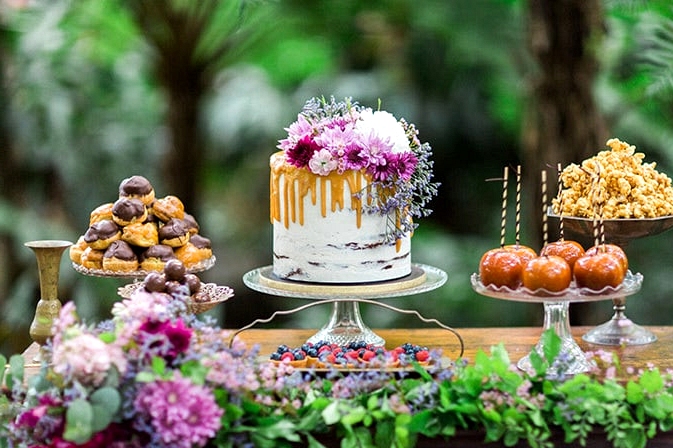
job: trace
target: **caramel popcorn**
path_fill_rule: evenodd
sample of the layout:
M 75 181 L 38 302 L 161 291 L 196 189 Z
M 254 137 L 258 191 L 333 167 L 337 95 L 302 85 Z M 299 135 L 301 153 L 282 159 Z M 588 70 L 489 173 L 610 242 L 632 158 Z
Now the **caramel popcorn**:
M 581 165 L 569 164 L 561 173 L 562 188 L 561 196 L 552 200 L 552 209 L 556 214 L 592 218 L 598 213 L 604 219 L 633 218 L 652 218 L 673 215 L 673 190 L 670 177 L 656 170 L 656 163 L 643 163 L 644 153 L 634 152 L 636 147 L 613 137 L 605 143 L 612 149 L 600 152 L 596 155 L 583 161 Z

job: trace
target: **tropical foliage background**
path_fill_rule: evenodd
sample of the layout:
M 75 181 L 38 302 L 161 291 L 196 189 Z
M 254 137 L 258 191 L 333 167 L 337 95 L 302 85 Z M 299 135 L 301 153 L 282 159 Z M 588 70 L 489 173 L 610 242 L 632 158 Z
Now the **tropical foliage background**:
M 115 198 L 120 180 L 136 173 L 147 176 L 159 195 L 176 194 L 200 222 L 203 234 L 211 238 L 217 258 L 215 267 L 201 275 L 202 280 L 234 287 L 236 298 L 212 311 L 224 327 L 237 328 L 277 310 L 302 305 L 302 300 L 266 296 L 250 291 L 240 280 L 247 271 L 271 263 L 271 229 L 268 216 L 268 157 L 307 98 L 314 96 L 349 96 L 374 107 L 380 98 L 383 108 L 416 124 L 423 140 L 433 145 L 440 194 L 413 239 L 414 260 L 444 269 L 450 275 L 446 286 L 424 295 L 384 300 L 397 307 L 412 308 L 452 326 L 541 325 L 541 306 L 488 299 L 473 292 L 468 281 L 483 252 L 499 243 L 501 183 L 486 181 L 501 176 L 503 166 L 523 164 L 522 242 L 537 248 L 541 245 L 537 178 L 545 166 L 580 160 L 602 150 L 608 137 L 615 136 L 637 146 L 662 171 L 673 174 L 673 8 L 665 0 L 424 0 L 321 0 L 310 2 L 298 0 L 3 0 L 0 11 L 0 354 L 19 353 L 29 343 L 28 330 L 39 294 L 35 257 L 22 243 L 37 239 L 75 239 L 86 230 L 90 210 Z M 632 268 L 645 276 L 642 291 L 628 301 L 627 315 L 640 324 L 671 324 L 672 232 L 631 242 L 628 251 Z M 75 272 L 64 255 L 60 279 L 60 299 L 75 301 L 82 317 L 95 320 L 107 317 L 122 280 L 85 277 Z M 572 306 L 572 323 L 599 324 L 611 317 L 611 303 Z M 369 306 L 363 308 L 364 320 L 372 326 L 418 326 L 412 318 Z M 327 318 L 327 308 L 316 307 L 268 325 L 310 327 Z

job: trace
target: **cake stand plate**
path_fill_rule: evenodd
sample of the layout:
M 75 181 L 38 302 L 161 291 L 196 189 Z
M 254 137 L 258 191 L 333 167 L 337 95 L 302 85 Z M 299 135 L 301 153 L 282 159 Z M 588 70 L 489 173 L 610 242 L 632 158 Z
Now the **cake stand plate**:
M 634 294 L 641 289 L 643 277 L 638 273 L 634 274 L 629 271 L 621 285 L 615 288 L 607 287 L 599 291 L 594 291 L 572 285 L 564 291 L 553 293 L 542 290 L 532 291 L 522 287 L 515 290 L 505 287 L 496 287 L 482 284 L 478 274 L 472 274 L 471 279 L 471 284 L 474 290 L 480 294 L 492 298 L 535 303 L 542 303 L 544 307 L 544 318 L 543 331 L 551 329 L 560 337 L 562 345 L 557 359 L 562 365 L 553 365 L 549 367 L 548 373 L 556 373 L 561 367 L 564 374 L 572 375 L 588 371 L 592 367 L 584 353 L 572 336 L 569 320 L 569 304 L 575 302 L 582 302 L 608 300 L 618 297 L 624 297 Z M 529 354 L 520 359 L 517 364 L 518 368 L 529 373 L 535 373 L 531 363 Z M 537 353 L 544 357 L 544 344 L 541 338 L 534 348 Z
M 243 276 L 244 283 L 253 290 L 271 295 L 296 298 L 318 300 L 319 302 L 292 310 L 292 312 L 322 303 L 332 303 L 332 309 L 328 322 L 314 335 L 308 339 L 308 342 L 324 341 L 341 345 L 359 341 L 379 345 L 385 345 L 385 340 L 370 329 L 362 319 L 359 308 L 361 302 L 369 303 L 368 299 L 377 299 L 418 294 L 441 287 L 447 281 L 447 274 L 438 268 L 420 264 L 413 264 L 411 274 L 402 278 L 388 281 L 357 284 L 327 284 L 307 283 L 280 279 L 272 274 L 272 265 L 250 271 Z

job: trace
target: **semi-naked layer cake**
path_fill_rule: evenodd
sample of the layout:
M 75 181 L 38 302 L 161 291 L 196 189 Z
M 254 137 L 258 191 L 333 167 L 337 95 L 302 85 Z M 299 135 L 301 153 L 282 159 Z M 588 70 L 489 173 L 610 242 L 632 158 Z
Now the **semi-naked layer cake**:
M 280 141 L 278 146 L 281 150 L 270 157 L 270 213 L 273 226 L 273 274 L 282 280 L 336 284 L 368 283 L 393 280 L 407 276 L 412 272 L 410 239 L 416 225 L 414 219 L 429 213 L 425 206 L 438 189 L 432 181 L 431 149 L 427 143 L 421 144 L 414 126 L 386 112 L 362 107 L 348 99 L 340 102 L 314 98 L 308 101 L 294 123 L 287 128 L 288 137 Z
M 361 171 L 349 170 L 340 174 L 334 171 L 323 177 L 287 163 L 282 151 L 271 156 L 271 174 L 270 187 L 273 230 L 273 273 L 283 279 L 325 283 L 350 283 L 384 281 L 403 277 L 411 273 L 410 235 L 406 234 L 399 238 L 390 238 L 391 226 L 395 225 L 397 219 L 394 212 L 384 215 L 363 212 L 362 199 L 358 195 L 368 184 L 366 174 Z

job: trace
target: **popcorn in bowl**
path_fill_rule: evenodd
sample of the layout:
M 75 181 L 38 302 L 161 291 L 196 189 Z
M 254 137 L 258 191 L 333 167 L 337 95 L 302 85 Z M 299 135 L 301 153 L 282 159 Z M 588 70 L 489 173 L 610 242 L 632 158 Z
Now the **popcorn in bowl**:
M 562 188 L 561 195 L 552 201 L 552 211 L 559 215 L 589 218 L 594 218 L 598 209 L 603 219 L 633 219 L 654 218 L 673 215 L 673 190 L 670 177 L 656 170 L 656 163 L 643 163 L 644 153 L 635 152 L 635 147 L 614 137 L 605 143 L 612 149 L 602 151 L 594 156 L 583 161 L 581 165 L 569 164 L 561 173 Z M 596 188 L 595 176 L 600 176 Z

